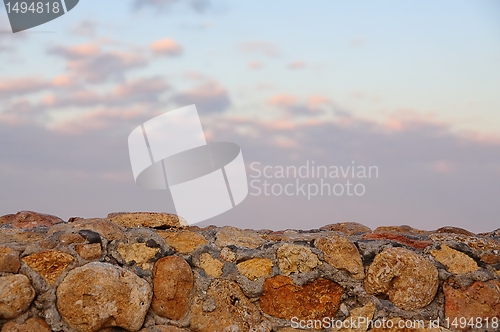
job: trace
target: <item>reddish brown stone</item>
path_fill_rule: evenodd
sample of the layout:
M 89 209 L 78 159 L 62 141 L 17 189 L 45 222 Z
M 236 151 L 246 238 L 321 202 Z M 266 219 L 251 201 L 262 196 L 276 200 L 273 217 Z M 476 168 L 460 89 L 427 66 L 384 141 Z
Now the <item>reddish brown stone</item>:
M 342 223 L 338 223 L 326 225 L 320 228 L 320 230 L 329 231 L 336 231 L 341 232 L 348 236 L 367 233 L 371 233 L 372 231 L 371 229 L 361 224 L 354 222 L 340 222 Z
M 462 228 L 450 226 L 446 226 L 440 228 L 433 232 L 436 233 L 444 233 L 459 234 L 469 236 L 475 236 L 475 234 L 469 231 Z
M 387 232 L 391 232 L 407 234 L 421 235 L 425 235 L 429 232 L 422 230 L 413 228 L 413 227 L 407 225 L 403 225 L 401 226 L 381 226 L 375 229 L 374 231 L 375 233 L 382 232 L 382 233 Z
M 279 275 L 265 280 L 262 295 L 260 299 L 260 308 L 266 313 L 272 316 L 284 319 L 292 319 L 292 317 L 296 317 L 300 319 L 321 319 L 325 317 L 334 317 L 340 305 L 341 298 L 344 292 L 341 286 L 329 280 L 321 278 L 317 279 L 302 286 L 298 286 L 294 284 L 291 278 Z
M 65 233 L 67 234 L 62 234 L 59 238 L 59 242 L 64 245 L 67 245 L 75 243 L 85 243 L 85 240 L 81 235 L 73 233 Z
M 17 273 L 20 267 L 20 265 L 19 252 L 18 252 L 7 247 L 0 247 L 0 272 L 13 273 Z
M 48 324 L 46 323 L 44 319 L 36 317 L 38 318 L 29 318 L 25 323 L 19 324 L 14 321 L 11 321 L 5 324 L 0 332 L 50 332 L 52 331 Z
M 481 261 L 488 264 L 496 264 L 500 263 L 500 253 L 488 252 L 481 256 Z
M 443 289 L 445 297 L 445 315 L 451 322 L 456 318 L 466 317 L 467 321 L 471 318 L 475 319 L 479 317 L 484 319 L 500 318 L 500 281 L 494 280 L 485 282 L 477 281 L 469 286 L 462 286 L 455 283 L 453 279 L 449 279 L 443 283 Z M 464 331 L 470 329 L 467 327 L 462 329 Z
M 362 239 L 372 240 L 376 240 L 381 239 L 394 241 L 414 248 L 419 249 L 423 249 L 433 244 L 432 241 L 424 240 L 416 238 L 412 238 L 409 236 L 398 233 L 392 232 L 378 232 L 376 233 L 372 233 L 363 235 Z
M 64 221 L 56 216 L 45 214 L 38 213 L 30 211 L 21 211 L 17 213 L 5 215 L 0 217 L 0 224 L 11 224 L 14 228 L 27 229 L 31 229 L 39 226 L 43 226 L 50 227 L 56 224 L 63 223 Z
M 168 256 L 157 261 L 154 267 L 153 276 L 153 293 L 152 308 L 155 313 L 161 316 L 174 320 L 179 320 L 186 314 L 191 297 L 194 283 L 193 275 L 190 266 L 183 258 L 176 256 Z

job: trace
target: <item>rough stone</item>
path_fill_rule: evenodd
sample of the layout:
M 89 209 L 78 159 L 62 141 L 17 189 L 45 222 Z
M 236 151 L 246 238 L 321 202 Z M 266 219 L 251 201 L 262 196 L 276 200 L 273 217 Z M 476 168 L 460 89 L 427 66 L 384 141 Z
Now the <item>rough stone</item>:
M 500 250 L 500 242 L 493 239 L 484 238 L 476 236 L 469 236 L 458 234 L 454 234 L 444 233 L 442 234 L 432 234 L 429 236 L 433 241 L 440 242 L 445 242 L 449 241 L 461 243 L 465 244 L 471 248 L 479 250 Z
M 322 319 L 325 317 L 334 317 L 339 307 L 344 290 L 336 283 L 326 279 L 320 278 L 301 286 L 295 285 L 290 277 L 280 275 L 266 279 L 264 283 L 262 295 L 260 299 L 260 306 L 263 312 L 275 317 L 289 320 L 295 317 L 302 319 Z
M 479 269 L 478 265 L 472 258 L 465 254 L 459 251 L 453 249 L 448 246 L 443 244 L 440 250 L 431 250 L 430 252 L 433 257 L 438 261 L 445 266 L 448 271 L 454 274 L 461 274 L 475 271 Z
M 23 258 L 22 257 L 22 261 L 31 269 L 41 275 L 46 282 L 51 285 L 54 285 L 57 279 L 70 264 L 74 261 L 74 257 L 67 253 L 61 251 L 55 250 L 50 250 L 48 251 L 44 251 L 32 254 Z
M 70 271 L 57 289 L 57 309 L 66 323 L 72 328 L 80 332 L 97 331 L 102 328 L 116 326 L 132 331 L 140 330 L 151 301 L 151 286 L 147 282 L 128 270 L 105 263 L 93 262 Z
M 108 214 L 107 219 L 114 223 L 123 227 L 130 228 L 138 227 L 153 228 L 177 228 L 184 227 L 188 226 L 186 221 L 182 218 L 174 214 L 166 213 L 144 212 L 135 212 L 133 213 L 112 213 Z
M 51 235 L 57 232 L 61 232 L 69 233 L 71 232 L 76 233 L 87 230 L 95 232 L 99 234 L 105 238 L 109 240 L 121 240 L 125 238 L 123 230 L 120 226 L 108 220 L 100 218 L 93 218 L 91 219 L 80 219 L 70 223 L 59 224 L 50 228 L 48 235 Z
M 320 228 L 320 230 L 341 232 L 348 236 L 357 235 L 367 233 L 371 233 L 372 231 L 370 228 L 358 223 L 354 222 L 340 222 L 342 223 L 338 223 L 326 225 Z
M 288 275 L 292 273 L 302 273 L 309 272 L 321 263 L 317 256 L 313 253 L 309 247 L 299 245 L 291 244 L 287 243 L 279 247 L 277 251 L 278 265 L 283 274 Z
M 422 230 L 413 228 L 413 227 L 406 225 L 403 225 L 399 226 L 383 226 L 377 227 L 374 231 L 374 233 L 383 232 L 381 233 L 391 232 L 407 234 L 423 235 L 429 233 L 426 231 Z
M 174 320 L 180 320 L 187 312 L 194 284 L 194 279 L 193 274 L 189 265 L 183 258 L 176 256 L 168 256 L 157 261 L 154 267 L 153 276 L 153 293 L 152 308 L 155 313 L 163 317 Z
M 91 260 L 98 259 L 102 254 L 101 244 L 99 243 L 94 243 L 90 244 L 86 244 L 76 245 L 75 248 L 76 252 L 84 259 L 87 260 Z
M 354 278 L 362 280 L 365 275 L 361 257 L 355 245 L 348 239 L 342 236 L 331 235 L 327 238 L 320 238 L 314 241 L 315 246 L 323 252 L 325 261 L 336 268 L 346 270 L 352 274 Z
M 17 213 L 5 215 L 0 217 L 0 224 L 9 224 L 15 228 L 26 229 L 30 229 L 41 226 L 50 227 L 54 225 L 59 223 L 63 223 L 64 221 L 56 216 L 29 211 L 21 211 Z
M 216 235 L 216 239 L 215 244 L 221 248 L 226 246 L 233 245 L 238 246 L 236 247 L 250 248 L 254 249 L 267 242 L 261 238 L 257 232 L 249 230 L 242 230 L 234 227 L 226 226 L 219 229 Z
M 237 257 L 234 251 L 227 247 L 225 247 L 221 250 L 220 254 L 220 258 L 227 262 L 235 262 L 237 261 Z
M 386 319 L 384 323 L 380 318 L 379 321 L 382 327 L 375 327 L 369 331 L 371 332 L 452 332 L 442 327 L 438 326 L 429 327 L 430 322 L 423 320 L 406 320 L 398 317 L 394 318 Z M 398 327 L 400 326 L 404 326 L 408 323 L 408 327 Z M 392 326 L 392 328 L 389 327 Z
M 460 234 L 468 236 L 475 236 L 475 234 L 462 228 L 450 226 L 446 226 L 440 228 L 433 232 L 436 233 L 443 233 Z
M 320 237 L 325 237 L 333 233 L 328 231 L 324 232 L 318 232 L 310 233 L 300 232 L 293 230 L 287 230 L 281 231 L 272 232 L 265 234 L 259 235 L 264 239 L 275 242 L 281 242 L 279 241 L 288 242 L 302 241 L 307 242 L 313 241 Z
M 191 309 L 191 323 L 190 330 L 197 332 L 243 331 L 265 331 L 257 328 L 261 325 L 261 315 L 258 307 L 247 298 L 235 282 L 223 279 L 214 279 L 211 283 L 206 293 L 206 296 L 196 298 Z M 215 302 L 215 309 L 209 312 L 203 311 L 203 302 L 209 299 Z
M 177 252 L 182 254 L 186 254 L 190 253 L 195 249 L 200 246 L 208 243 L 204 236 L 198 233 L 187 230 L 181 230 L 177 231 L 156 231 L 165 241 L 165 242 Z
M 371 302 L 362 307 L 351 310 L 349 317 L 343 321 L 343 328 L 338 329 L 338 328 L 333 329 L 336 332 L 364 332 L 368 330 L 369 326 L 369 322 L 373 317 L 376 309 L 375 305 Z
M 402 309 L 407 310 L 414 310 L 422 308 L 426 306 L 434 299 L 439 285 L 438 274 L 436 267 L 422 257 L 409 250 L 402 248 L 389 248 L 377 255 L 367 271 L 364 285 L 368 294 L 386 294 L 393 303 Z
M 29 307 L 36 294 L 34 289 L 31 285 L 30 281 L 25 275 L 18 274 L 17 274 L 0 277 L 0 319 L 9 319 L 14 318 L 25 312 Z
M 36 243 L 41 241 L 45 238 L 45 234 L 43 232 L 31 231 L 27 230 L 23 231 L 15 229 L 4 229 L 6 228 L 0 230 L 0 243 L 5 244 L 10 243 L 14 243 L 18 245 L 26 245 Z
M 136 265 L 140 267 L 144 270 L 152 269 L 153 265 L 151 261 L 159 251 L 159 248 L 151 248 L 146 245 L 146 243 L 133 243 L 131 244 L 119 243 L 117 250 L 118 252 L 125 261 L 127 263 L 134 261 Z
M 200 255 L 200 261 L 199 266 L 204 270 L 207 275 L 213 277 L 217 277 L 221 276 L 223 272 L 222 269 L 224 265 L 224 263 L 219 260 L 214 258 L 208 253 L 204 253 Z
M 35 318 L 30 318 L 25 322 L 21 324 L 16 323 L 15 321 L 11 321 L 5 324 L 0 332 L 50 332 L 52 331 L 48 324 L 41 318 L 37 317 Z
M 13 273 L 17 273 L 20 267 L 20 265 L 19 252 L 18 252 L 7 247 L 0 246 L 0 272 Z
M 246 261 L 237 264 L 238 271 L 243 275 L 249 279 L 254 280 L 259 278 L 266 277 L 270 276 L 272 272 L 273 263 L 270 259 L 262 258 L 253 258 Z
M 481 257 L 481 261 L 487 264 L 496 264 L 500 263 L 500 252 L 496 250 L 493 251 L 484 253 Z
M 85 240 L 81 235 L 73 233 L 64 233 L 66 234 L 61 234 L 59 238 L 59 242 L 64 245 L 69 245 L 75 243 L 85 243 Z
M 190 330 L 173 326 L 167 325 L 157 325 L 155 326 L 139 330 L 141 331 L 139 332 L 190 332 Z
M 491 280 L 486 282 L 476 281 L 469 286 L 465 286 L 455 283 L 453 279 L 449 279 L 443 283 L 443 289 L 445 297 L 445 315 L 451 322 L 456 318 L 464 317 L 468 320 L 471 318 L 491 318 L 495 317 L 500 318 L 500 281 L 496 280 Z
M 368 240 L 373 240 L 384 239 L 394 241 L 405 245 L 411 247 L 418 249 L 423 249 L 433 244 L 433 242 L 425 239 L 418 235 L 412 235 L 410 234 L 406 235 L 401 233 L 391 232 L 385 232 L 380 231 L 368 234 L 364 234 L 362 238 Z

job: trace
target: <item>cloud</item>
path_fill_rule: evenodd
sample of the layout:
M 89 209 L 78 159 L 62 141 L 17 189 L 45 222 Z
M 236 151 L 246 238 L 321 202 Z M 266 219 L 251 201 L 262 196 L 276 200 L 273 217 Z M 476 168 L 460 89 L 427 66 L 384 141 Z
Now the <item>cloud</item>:
M 314 95 L 310 96 L 304 100 L 296 96 L 288 94 L 277 94 L 268 99 L 267 102 L 268 105 L 280 108 L 292 114 L 300 115 L 316 116 L 325 112 L 327 108 L 332 109 L 334 104 L 326 97 L 319 95 Z
M 288 66 L 288 68 L 293 70 L 294 69 L 301 69 L 306 67 L 306 66 L 305 62 L 301 61 L 297 61 L 290 63 Z
M 7 97 L 12 97 L 18 95 L 30 93 L 35 92 L 51 87 L 51 83 L 37 77 L 26 77 L 24 78 L 16 78 L 9 80 L 0 80 L 0 96 Z
M 97 21 L 90 20 L 86 19 L 85 19 L 81 21 L 71 30 L 72 33 L 76 35 L 81 36 L 91 37 L 95 35 L 98 25 Z
M 253 69 L 260 69 L 264 66 L 263 65 L 261 62 L 257 61 L 253 61 L 249 63 L 248 64 L 248 68 Z
M 126 52 L 113 50 L 107 51 L 103 51 L 99 45 L 93 44 L 82 44 L 74 46 L 60 46 L 51 48 L 48 52 L 49 54 L 61 57 L 67 61 L 66 67 L 69 72 L 68 74 L 77 79 L 83 79 L 91 83 L 98 83 L 110 80 L 124 79 L 124 73 L 129 70 L 146 66 L 148 63 L 147 59 L 136 52 Z
M 198 13 L 204 13 L 209 9 L 211 5 L 211 1 L 207 0 L 192 0 L 188 1 L 172 0 L 134 0 L 132 3 L 134 9 L 139 10 L 137 9 L 150 8 L 156 10 L 154 11 L 165 12 L 170 11 L 174 5 L 183 3 L 187 3 L 191 9 Z
M 182 54 L 183 53 L 183 49 L 181 45 L 174 40 L 170 38 L 166 38 L 166 39 L 159 40 L 152 43 L 151 42 L 150 48 L 153 53 L 157 55 L 173 56 L 177 56 Z
M 298 102 L 298 98 L 292 95 L 286 94 L 277 94 L 279 95 L 275 95 L 268 100 L 268 104 L 275 106 L 285 106 L 285 107 L 294 105 Z
M 264 55 L 270 57 L 275 57 L 280 54 L 280 50 L 278 45 L 269 42 L 263 41 L 248 41 L 239 44 L 239 48 L 243 53 L 252 55 L 257 54 Z
M 231 103 L 227 90 L 215 81 L 209 81 L 189 91 L 178 93 L 171 98 L 171 101 L 179 105 L 186 106 L 184 105 L 196 104 L 201 112 L 205 112 L 209 113 L 214 112 L 222 112 L 228 109 L 231 105 Z

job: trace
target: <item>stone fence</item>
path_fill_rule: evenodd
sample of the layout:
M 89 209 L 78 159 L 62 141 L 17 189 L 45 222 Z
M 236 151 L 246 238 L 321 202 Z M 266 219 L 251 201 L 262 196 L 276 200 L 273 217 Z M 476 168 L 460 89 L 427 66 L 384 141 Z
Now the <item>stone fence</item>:
M 500 331 L 500 230 L 482 234 L 474 234 L 460 228 L 446 227 L 433 231 L 423 231 L 406 226 L 371 229 L 356 223 L 338 223 L 307 231 L 242 230 L 232 227 L 191 227 L 171 213 L 117 213 L 94 219 L 71 218 L 67 223 L 54 216 L 25 211 L 0 217 L 0 332 L 96 331 L 253 332 L 314 330 L 330 331 Z

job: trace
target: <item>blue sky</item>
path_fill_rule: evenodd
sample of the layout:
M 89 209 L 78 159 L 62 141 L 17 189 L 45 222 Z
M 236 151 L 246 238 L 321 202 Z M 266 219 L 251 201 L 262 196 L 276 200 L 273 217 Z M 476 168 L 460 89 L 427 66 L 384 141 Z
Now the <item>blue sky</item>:
M 381 178 L 371 183 L 367 195 L 359 199 L 341 198 L 333 202 L 324 197 L 308 202 L 300 198 L 249 197 L 240 207 L 208 222 L 265 227 L 272 220 L 281 220 L 273 228 L 307 228 L 338 221 L 358 221 L 373 227 L 384 224 L 408 224 L 423 228 L 452 224 L 479 231 L 496 227 L 500 210 L 497 205 L 500 176 L 500 111 L 500 4 L 496 1 L 265 1 L 152 0 L 82 0 L 75 9 L 55 21 L 16 35 L 9 34 L 6 13 L 0 10 L 0 147 L 0 184 L 9 189 L 1 194 L 0 213 L 11 213 L 23 209 L 32 209 L 67 217 L 71 215 L 95 216 L 118 210 L 172 210 L 168 196 L 135 188 L 127 158 L 126 137 L 135 126 L 160 113 L 196 102 L 208 137 L 240 144 L 247 164 L 256 161 L 272 165 L 300 164 L 313 159 L 325 165 L 347 165 L 354 162 L 380 166 Z M 259 215 L 257 225 L 247 214 Z

